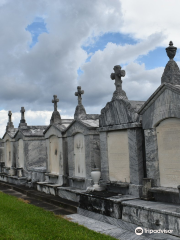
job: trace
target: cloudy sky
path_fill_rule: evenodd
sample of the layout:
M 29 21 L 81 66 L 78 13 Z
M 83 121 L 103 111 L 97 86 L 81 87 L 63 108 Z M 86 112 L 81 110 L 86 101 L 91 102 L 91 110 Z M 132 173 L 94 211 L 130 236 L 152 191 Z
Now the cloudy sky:
M 0 138 L 4 133 L 8 118 L 7 114 L 10 109 L 13 114 L 14 127 L 18 126 L 20 119 L 20 109 L 23 105 L 26 110 L 25 114 L 28 125 L 48 125 L 53 109 L 52 98 L 55 93 L 59 99 L 58 108 L 62 118 L 72 118 L 77 104 L 77 98 L 74 94 L 79 85 L 84 90 L 83 101 L 87 113 L 94 113 L 99 114 L 101 110 L 111 98 L 115 88 L 114 83 L 110 78 L 114 65 L 121 65 L 127 74 L 123 79 L 123 88 L 130 100 L 146 100 L 160 84 L 163 70 L 168 60 L 165 50 L 171 39 L 176 47 L 180 48 L 180 15 L 180 0 L 77 0 L 35 0 L 0 0 L 0 102 Z M 180 57 L 180 51 L 178 50 L 175 59 L 179 65 Z

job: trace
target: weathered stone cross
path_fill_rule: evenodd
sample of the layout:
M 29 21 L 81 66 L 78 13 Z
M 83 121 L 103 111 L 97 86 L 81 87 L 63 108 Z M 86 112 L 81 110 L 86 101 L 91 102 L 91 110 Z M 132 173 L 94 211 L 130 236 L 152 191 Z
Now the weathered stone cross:
M 9 119 L 9 123 L 11 123 L 11 119 L 12 113 L 10 110 L 8 113 Z
M 78 96 L 78 105 L 82 105 L 82 100 L 81 95 L 84 94 L 84 90 L 81 90 L 81 86 L 78 86 L 77 89 L 79 91 L 75 92 L 75 96 Z
M 53 95 L 54 99 L 53 98 L 52 103 L 54 103 L 54 111 L 57 111 L 57 102 L 59 102 L 59 99 L 57 99 L 57 95 Z
M 119 99 L 127 99 L 126 93 L 122 90 L 122 82 L 121 77 L 124 77 L 125 75 L 125 71 L 123 70 L 121 70 L 121 66 L 119 65 L 115 65 L 113 69 L 114 69 L 114 73 L 110 73 L 112 74 L 110 76 L 113 81 L 115 78 L 115 83 L 116 89 L 114 93 L 113 92 L 113 96 L 112 100 Z
M 124 77 L 125 75 L 125 71 L 123 70 L 121 70 L 121 66 L 119 65 L 115 65 L 117 66 L 113 66 L 115 67 L 113 68 L 115 73 L 111 73 L 111 76 L 110 76 L 113 81 L 115 78 L 115 84 L 117 92 L 119 88 L 122 90 L 122 82 L 121 77 Z
M 20 109 L 21 115 L 21 120 L 25 120 L 24 115 L 25 110 L 24 107 L 21 107 L 21 111 Z

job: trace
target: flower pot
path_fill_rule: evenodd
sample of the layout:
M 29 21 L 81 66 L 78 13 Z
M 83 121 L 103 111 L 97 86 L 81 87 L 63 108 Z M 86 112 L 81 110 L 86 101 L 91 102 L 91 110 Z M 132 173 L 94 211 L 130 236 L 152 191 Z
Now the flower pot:
M 93 169 L 91 173 L 91 177 L 92 177 L 94 183 L 93 188 L 94 186 L 95 190 L 100 187 L 99 184 L 99 180 L 101 175 L 101 171 L 100 173 L 99 169 Z

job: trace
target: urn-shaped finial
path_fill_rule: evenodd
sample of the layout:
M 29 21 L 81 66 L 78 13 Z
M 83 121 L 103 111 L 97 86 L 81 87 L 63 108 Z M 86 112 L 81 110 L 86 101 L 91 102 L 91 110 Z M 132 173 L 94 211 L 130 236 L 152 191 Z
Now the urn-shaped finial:
M 168 56 L 170 60 L 173 59 L 176 54 L 176 52 L 177 48 L 173 46 L 173 42 L 171 40 L 169 43 L 169 47 L 166 48 L 166 51 Z

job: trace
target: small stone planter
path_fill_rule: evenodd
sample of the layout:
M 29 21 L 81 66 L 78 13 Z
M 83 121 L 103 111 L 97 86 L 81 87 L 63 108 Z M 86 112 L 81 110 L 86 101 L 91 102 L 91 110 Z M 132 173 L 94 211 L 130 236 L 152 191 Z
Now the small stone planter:
M 93 170 L 92 168 L 91 175 L 92 179 L 94 183 L 93 187 L 95 191 L 103 191 L 104 189 L 104 187 L 100 186 L 99 183 L 100 178 L 101 174 L 100 169 L 98 168 L 94 168 Z

